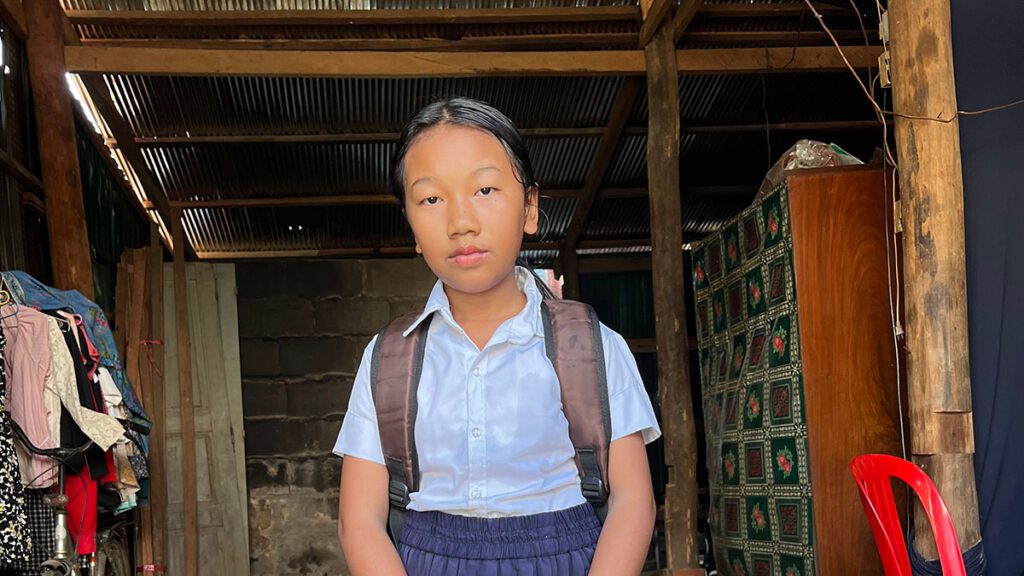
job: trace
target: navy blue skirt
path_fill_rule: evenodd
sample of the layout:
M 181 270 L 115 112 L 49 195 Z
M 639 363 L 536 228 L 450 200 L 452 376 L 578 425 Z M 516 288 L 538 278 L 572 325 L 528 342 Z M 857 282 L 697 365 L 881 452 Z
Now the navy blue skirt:
M 591 505 L 587 503 L 566 510 L 526 516 L 491 518 L 478 518 L 459 516 L 438 512 L 424 512 L 408 511 L 399 546 L 399 554 L 409 576 L 584 576 L 589 570 L 601 529 L 601 525 Z

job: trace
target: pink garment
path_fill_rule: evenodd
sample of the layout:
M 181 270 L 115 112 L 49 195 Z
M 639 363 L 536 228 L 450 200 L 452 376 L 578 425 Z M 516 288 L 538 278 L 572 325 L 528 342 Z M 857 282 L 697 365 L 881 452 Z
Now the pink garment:
M 78 314 L 72 314 L 62 311 L 58 312 L 70 321 L 74 322 L 77 328 L 74 334 L 77 342 L 82 353 L 87 354 L 89 359 L 91 359 L 90 368 L 88 369 L 87 376 L 90 381 L 94 380 L 98 368 L 100 364 L 100 356 L 98 351 L 88 336 L 84 328 L 82 316 Z M 87 358 L 82 358 L 83 361 Z
M 48 449 L 58 447 L 57 439 L 51 435 L 47 405 L 44 397 L 46 380 L 50 371 L 51 361 L 49 337 L 49 325 L 51 318 L 42 313 L 27 307 L 20 307 L 15 316 L 13 306 L 0 307 L 0 315 L 8 341 L 8 352 L 4 357 L 8 378 L 8 403 L 13 421 L 21 427 L 30 441 L 39 448 Z M 56 480 L 56 471 L 53 461 L 49 458 L 31 454 L 16 442 L 23 484 L 38 488 L 52 486 Z

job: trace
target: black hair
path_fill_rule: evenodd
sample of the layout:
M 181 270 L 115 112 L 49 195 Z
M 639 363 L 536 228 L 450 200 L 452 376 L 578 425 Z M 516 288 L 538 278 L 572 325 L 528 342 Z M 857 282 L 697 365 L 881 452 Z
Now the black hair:
M 516 177 L 523 185 L 525 194 L 532 188 L 539 188 L 526 146 L 514 123 L 505 115 L 487 103 L 469 98 L 456 97 L 436 101 L 422 108 L 404 127 L 392 158 L 390 180 L 391 192 L 398 200 L 404 211 L 405 192 L 404 183 L 404 160 L 408 151 L 422 133 L 433 127 L 446 124 L 465 126 L 482 130 L 494 136 L 503 147 L 510 161 Z M 522 258 L 517 258 L 516 264 L 527 268 L 545 299 L 553 299 L 554 295 L 535 273 L 529 262 Z
M 514 124 L 508 117 L 487 103 L 469 98 L 456 97 L 433 102 L 422 109 L 408 122 L 402 131 L 397 147 L 392 157 L 392 168 L 390 178 L 391 192 L 404 207 L 405 194 L 404 183 L 404 162 L 407 152 L 421 134 L 432 127 L 448 124 L 471 127 L 490 133 L 500 142 L 506 152 L 515 172 L 515 176 L 524 185 L 524 193 L 538 186 L 525 144 Z

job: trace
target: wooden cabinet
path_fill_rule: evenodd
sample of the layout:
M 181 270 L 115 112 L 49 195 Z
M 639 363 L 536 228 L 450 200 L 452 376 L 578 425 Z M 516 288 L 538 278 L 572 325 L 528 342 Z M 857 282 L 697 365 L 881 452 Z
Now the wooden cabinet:
M 886 239 L 892 220 L 880 165 L 791 172 L 783 186 L 755 203 L 694 249 L 693 263 L 703 405 L 705 413 L 711 498 L 711 522 L 720 574 L 831 575 L 883 574 L 877 552 L 848 466 L 853 456 L 866 453 L 902 454 L 896 355 L 890 318 L 890 268 L 897 277 Z

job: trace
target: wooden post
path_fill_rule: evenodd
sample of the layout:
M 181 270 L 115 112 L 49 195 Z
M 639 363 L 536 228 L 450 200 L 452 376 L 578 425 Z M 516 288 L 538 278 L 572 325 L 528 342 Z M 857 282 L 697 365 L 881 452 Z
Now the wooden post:
M 690 388 L 688 346 L 686 328 L 679 166 L 679 145 L 680 123 L 678 103 L 678 86 L 672 28 L 662 26 L 645 49 L 647 68 L 649 119 L 647 156 L 652 246 L 653 289 L 659 382 L 666 461 L 670 477 L 666 486 L 664 519 L 668 570 L 697 569 L 697 527 L 696 433 Z
M 126 342 L 122 358 L 128 379 L 147 411 L 151 410 L 152 396 L 150 378 L 152 374 L 144 341 L 148 339 L 151 291 L 149 286 L 150 276 L 148 272 L 149 258 L 147 249 L 125 251 L 123 258 L 129 261 L 129 288 L 130 298 L 127 309 L 127 315 L 123 320 L 126 324 Z M 153 564 L 152 527 L 151 506 L 139 509 L 140 537 L 137 542 L 138 557 L 142 565 Z M 151 419 L 157 419 L 153 414 L 148 413 Z
M 563 245 L 561 249 L 560 259 L 561 273 L 563 281 L 562 292 L 563 298 L 577 300 L 580 298 L 579 280 L 579 260 L 574 247 L 568 249 Z
M 949 1 L 937 0 L 894 0 L 890 5 L 892 77 L 904 229 L 904 271 L 911 441 L 913 460 L 931 476 L 951 513 L 963 551 L 980 542 L 978 507 L 972 456 L 974 448 L 968 349 L 962 176 L 951 42 Z M 938 557 L 927 519 L 919 507 L 915 519 L 918 550 L 928 559 Z M 905 118 L 908 116 L 942 119 L 947 122 Z
M 62 9 L 57 0 L 35 0 L 23 4 L 29 36 L 27 43 L 30 76 L 40 150 L 47 222 L 54 281 L 56 288 L 77 290 L 90 299 L 94 298 L 93 274 L 76 143 L 76 136 L 69 92 L 66 82 L 62 20 Z
M 164 358 L 164 313 L 163 302 L 164 280 L 164 252 L 159 226 L 151 221 L 148 271 L 150 275 L 150 332 L 148 349 L 151 355 L 149 366 L 148 395 L 145 406 L 153 422 L 150 438 L 150 508 L 152 531 L 153 563 L 160 568 L 166 566 L 166 544 L 167 522 L 166 516 L 167 496 L 167 485 L 165 455 L 165 435 Z M 166 572 L 157 569 L 156 573 Z
M 183 575 L 188 576 L 196 576 L 198 567 L 197 493 L 196 478 L 196 466 L 191 375 L 191 362 L 187 279 L 185 257 L 185 242 L 182 219 L 182 210 L 173 208 L 171 213 L 174 261 L 173 266 L 178 357 L 181 435 L 181 459 L 184 519 L 183 524 L 184 560 Z

